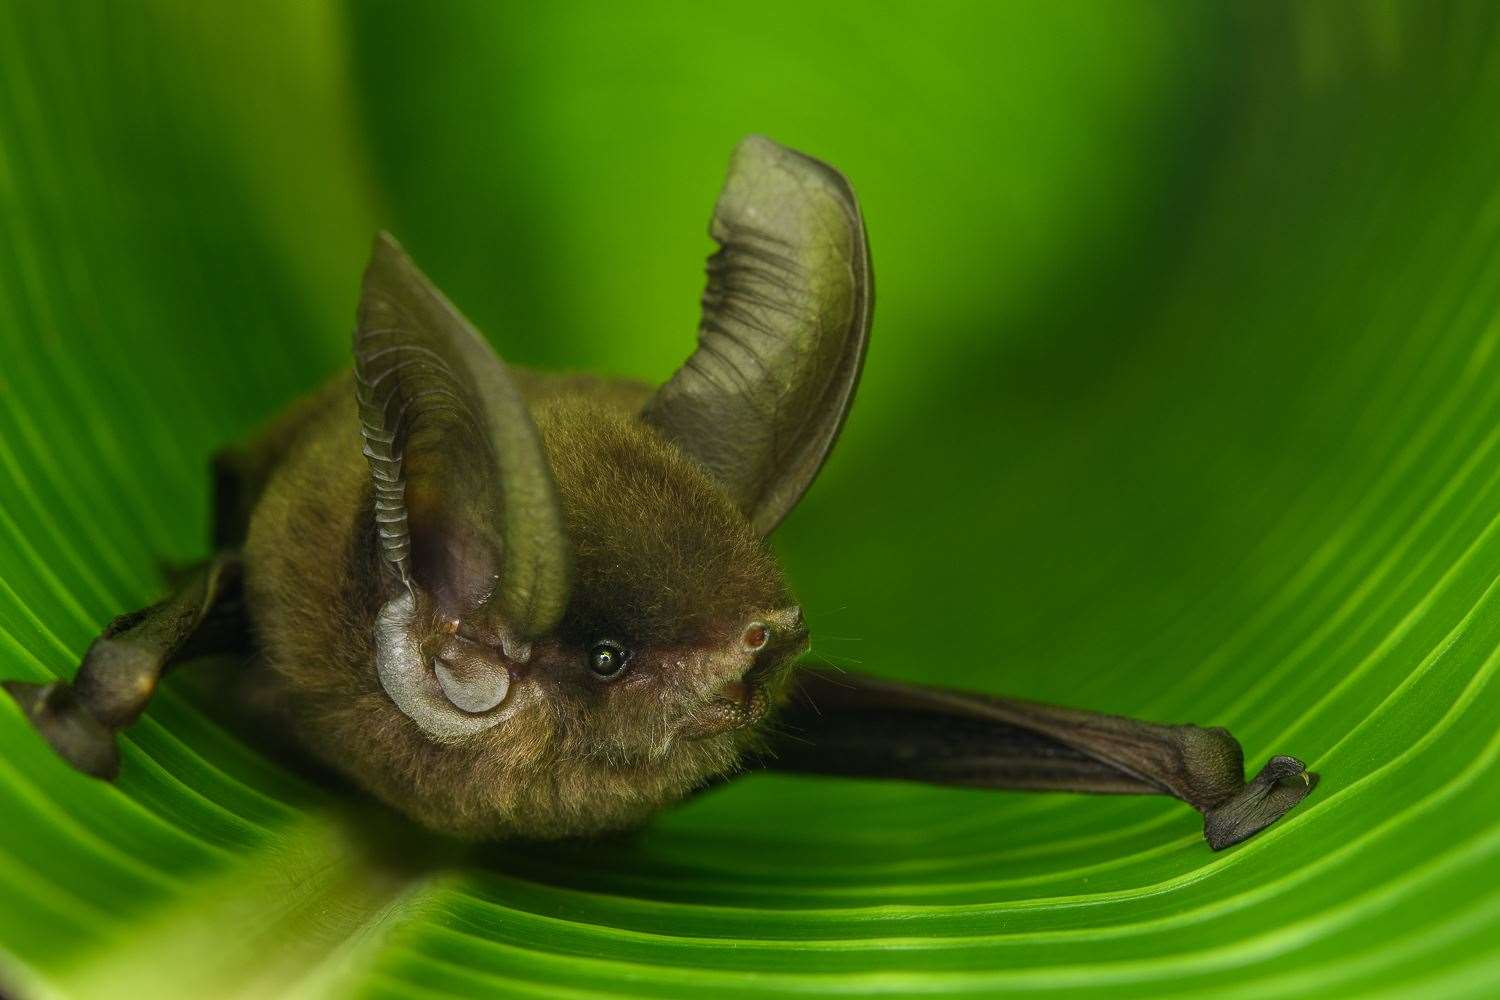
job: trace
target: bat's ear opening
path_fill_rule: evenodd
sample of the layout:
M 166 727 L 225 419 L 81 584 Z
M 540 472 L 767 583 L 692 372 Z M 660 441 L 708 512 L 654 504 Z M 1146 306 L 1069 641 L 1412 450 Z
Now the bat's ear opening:
M 394 239 L 384 232 L 377 237 L 364 278 L 354 341 L 356 387 L 364 446 L 374 485 L 374 518 L 391 596 L 403 591 L 426 594 L 448 618 L 482 615 L 514 637 L 527 640 L 550 631 L 566 609 L 571 561 L 556 492 L 540 438 L 517 387 L 493 349 L 413 263 Z
M 642 417 L 707 469 L 763 535 L 773 530 L 811 484 L 844 423 L 863 364 L 873 308 L 873 281 L 864 224 L 852 189 L 844 177 L 830 166 L 760 136 L 749 136 L 736 148 L 709 230 L 721 248 L 708 259 L 697 350 L 645 406 Z

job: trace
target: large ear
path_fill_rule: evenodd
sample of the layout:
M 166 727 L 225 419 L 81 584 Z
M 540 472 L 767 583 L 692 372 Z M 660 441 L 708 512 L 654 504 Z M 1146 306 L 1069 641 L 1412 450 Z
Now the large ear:
M 515 384 L 490 346 L 412 262 L 395 240 L 384 232 L 377 237 L 364 278 L 354 342 L 356 383 L 364 443 L 375 486 L 375 513 L 383 559 L 390 572 L 392 591 L 421 591 L 436 602 L 439 612 L 450 618 L 478 619 L 521 641 L 547 633 L 561 617 L 568 598 L 570 557 L 551 473 L 538 434 Z
M 697 350 L 647 404 L 642 416 L 709 470 L 762 534 L 770 533 L 808 488 L 836 439 L 852 401 L 864 358 L 873 307 L 873 284 L 864 226 L 853 191 L 843 176 L 827 165 L 760 136 L 749 136 L 736 148 L 709 230 L 721 248 L 708 259 Z

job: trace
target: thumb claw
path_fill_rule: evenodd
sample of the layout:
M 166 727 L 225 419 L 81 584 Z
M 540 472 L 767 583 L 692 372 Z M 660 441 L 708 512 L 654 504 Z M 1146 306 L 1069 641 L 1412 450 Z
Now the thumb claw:
M 1273 823 L 1305 798 L 1317 784 L 1318 775 L 1307 771 L 1303 762 L 1294 757 L 1279 755 L 1270 760 L 1254 779 L 1247 783 L 1241 791 L 1204 814 L 1204 835 L 1213 850 L 1221 850 L 1246 839 Z

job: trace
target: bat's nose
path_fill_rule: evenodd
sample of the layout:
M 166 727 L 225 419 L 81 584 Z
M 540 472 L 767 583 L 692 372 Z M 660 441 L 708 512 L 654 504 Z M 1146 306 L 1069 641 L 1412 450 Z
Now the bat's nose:
M 772 620 L 779 636 L 784 640 L 797 644 L 796 652 L 799 656 L 807 647 L 809 635 L 801 606 L 794 605 L 779 612 Z
M 742 634 L 741 641 L 744 649 L 752 653 L 758 652 L 769 644 L 786 650 L 793 643 L 799 643 L 805 648 L 808 636 L 801 607 L 794 605 L 764 615 L 750 622 Z
M 779 610 L 767 616 L 766 621 L 784 635 L 804 630 L 805 626 L 803 611 L 799 604 Z

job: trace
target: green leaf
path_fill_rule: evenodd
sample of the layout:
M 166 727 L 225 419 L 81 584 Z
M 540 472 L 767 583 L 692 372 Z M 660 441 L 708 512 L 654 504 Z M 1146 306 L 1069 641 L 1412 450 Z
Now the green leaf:
M 0 699 L 0 991 L 25 997 L 933 994 L 1493 995 L 1500 986 L 1500 244 L 1500 37 L 1488 4 L 840 5 L 776 1 L 733 11 L 695 5 L 201 5 L 157 3 L 0 7 L 0 677 L 66 677 L 105 621 L 158 595 L 161 564 L 205 553 L 208 456 L 344 365 L 358 276 L 372 231 L 389 226 L 511 361 L 665 377 L 691 348 L 708 213 L 730 148 L 758 131 L 839 164 L 860 191 L 880 283 L 873 346 L 854 416 L 826 473 L 777 536 L 815 633 L 815 654 L 841 665 L 1165 720 L 1229 725 L 1256 764 L 1275 751 L 1300 755 L 1324 776 L 1315 795 L 1262 835 L 1216 856 L 1202 844 L 1195 814 L 1171 800 L 994 793 L 759 776 L 693 802 L 625 842 L 467 849 L 423 835 L 269 757 L 234 731 L 208 668 L 175 676 L 125 741 L 122 778 L 110 786 L 71 773 Z

